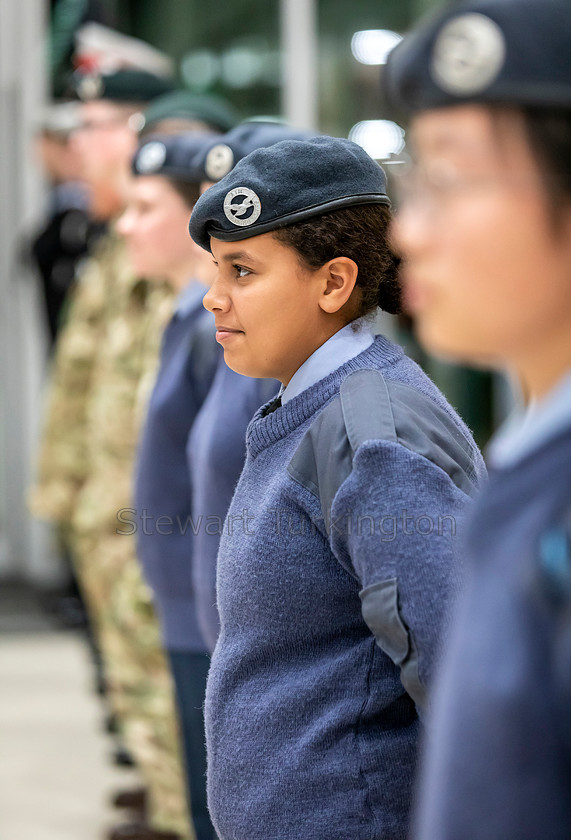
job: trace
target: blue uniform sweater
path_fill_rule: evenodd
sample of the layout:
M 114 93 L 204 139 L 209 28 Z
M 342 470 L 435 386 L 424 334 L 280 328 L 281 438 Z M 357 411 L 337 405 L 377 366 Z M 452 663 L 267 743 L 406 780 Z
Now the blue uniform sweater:
M 390 636 L 395 628 L 405 634 L 409 648 L 417 653 L 418 677 L 425 684 L 429 681 L 449 601 L 460 580 L 456 543 L 448 517 L 461 518 L 469 499 L 442 469 L 399 443 L 372 439 L 361 446 L 354 457 L 352 472 L 337 492 L 331 511 L 336 527 L 324 531 L 318 499 L 288 473 L 287 466 L 312 421 L 338 394 L 342 381 L 351 372 L 373 367 L 387 379 L 410 385 L 444 409 L 471 450 L 476 474 L 485 471 L 468 431 L 421 369 L 383 336 L 377 336 L 372 346 L 272 413 L 257 412 L 247 431 L 247 460 L 231 505 L 219 548 L 217 588 L 222 630 L 212 660 L 206 699 L 209 806 L 220 840 L 347 840 L 400 840 L 406 836 L 419 728 L 418 710 L 400 680 L 401 651 L 391 651 Z M 378 646 L 363 617 L 360 602 L 380 587 L 388 598 L 386 618 L 389 655 Z
M 135 505 L 137 513 L 137 549 L 146 579 L 152 589 L 167 649 L 202 652 L 206 650 L 197 622 L 192 581 L 193 534 L 191 516 L 191 486 L 185 451 L 190 429 L 211 385 L 219 355 L 219 347 L 215 341 L 212 316 L 203 309 L 199 297 L 181 313 L 175 313 L 164 334 L 157 380 L 151 397 L 137 459 L 135 485 Z
M 415 836 L 427 840 L 558 840 L 571 837 L 571 427 L 513 466 L 491 474 L 489 486 L 476 505 L 466 531 L 469 567 L 466 591 L 460 602 L 451 643 L 436 690 L 433 727 L 423 781 L 423 796 Z
M 254 379 L 240 375 L 231 370 L 221 357 L 213 385 L 192 427 L 187 454 L 190 471 L 193 497 L 192 507 L 195 532 L 192 572 L 197 614 L 201 632 L 209 650 L 213 651 L 219 632 L 219 619 L 216 604 L 216 558 L 226 515 L 246 458 L 246 429 L 256 410 L 278 392 L 279 384 L 276 380 Z

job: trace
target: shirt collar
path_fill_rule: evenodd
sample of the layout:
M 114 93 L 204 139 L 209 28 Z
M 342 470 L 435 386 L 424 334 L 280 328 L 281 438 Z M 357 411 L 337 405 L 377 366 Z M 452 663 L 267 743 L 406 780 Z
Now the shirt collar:
M 282 405 L 286 403 L 302 392 L 307 389 L 368 348 L 374 341 L 374 325 L 369 317 L 365 316 L 354 321 L 342 328 L 317 349 L 301 366 L 295 373 L 286 387 L 280 393 Z
M 543 399 L 531 403 L 524 409 L 519 409 L 503 424 L 490 443 L 488 449 L 488 459 L 492 467 L 505 468 L 513 466 L 571 425 L 571 370 L 559 382 Z

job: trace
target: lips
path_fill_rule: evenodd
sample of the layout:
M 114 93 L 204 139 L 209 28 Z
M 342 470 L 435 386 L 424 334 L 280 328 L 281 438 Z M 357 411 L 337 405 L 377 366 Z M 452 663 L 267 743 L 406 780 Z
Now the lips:
M 219 343 L 230 339 L 235 336 L 244 334 L 245 333 L 241 330 L 224 325 L 216 325 L 216 339 Z

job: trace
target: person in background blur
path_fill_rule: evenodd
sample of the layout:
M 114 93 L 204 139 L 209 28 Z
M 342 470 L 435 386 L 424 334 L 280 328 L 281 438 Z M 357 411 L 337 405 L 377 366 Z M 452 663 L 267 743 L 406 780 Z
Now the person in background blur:
M 210 652 L 214 650 L 219 630 L 219 618 L 216 603 L 216 560 L 222 528 L 246 455 L 246 429 L 256 410 L 278 392 L 279 384 L 276 380 L 251 378 L 232 371 L 221 356 L 212 387 L 194 422 L 188 444 L 187 453 L 192 489 L 192 512 L 195 525 L 192 571 L 197 618 L 202 635 Z M 255 149 L 271 145 L 286 139 L 307 139 L 316 133 L 299 130 L 282 123 L 258 120 L 243 122 L 206 148 L 202 163 L 203 190 L 226 175 L 238 161 Z
M 51 398 L 40 460 L 40 470 L 31 500 L 36 513 L 68 524 L 78 572 L 95 623 L 105 662 L 110 699 L 128 746 L 141 771 L 147 790 L 119 792 L 117 804 L 146 803 L 146 822 L 140 816 L 111 830 L 111 838 L 157 838 L 190 836 L 169 667 L 165 661 L 150 592 L 142 580 L 136 559 L 134 540 L 116 533 L 118 511 L 132 504 L 131 475 L 144 402 L 141 397 L 142 383 L 151 381 L 155 372 L 161 333 L 169 317 L 171 293 L 163 286 L 134 276 L 122 244 L 112 227 L 97 255 L 86 268 L 72 303 L 68 325 L 61 337 L 55 361 Z M 159 90 L 168 90 L 171 84 L 142 72 L 119 70 L 109 75 L 77 80 L 84 96 L 92 94 L 99 98 L 81 105 L 81 127 L 76 135 L 83 173 L 91 188 L 92 208 L 100 218 L 114 219 L 124 206 L 130 181 L 130 158 L 138 143 L 135 128 L 141 124 L 140 103 Z M 189 119 L 196 122 L 196 107 Z M 103 161 L 94 160 L 101 153 Z
M 190 479 L 185 457 L 185 447 L 192 423 L 211 386 L 219 353 L 211 317 L 201 305 L 213 264 L 188 235 L 188 220 L 198 196 L 202 174 L 196 163 L 204 146 L 212 144 L 212 134 L 193 132 L 170 136 L 153 134 L 142 142 L 133 160 L 133 180 L 126 209 L 117 223 L 118 232 L 125 240 L 132 268 L 139 276 L 163 278 L 175 294 L 174 313 L 164 332 L 156 381 L 151 393 L 137 456 L 133 521 L 119 516 L 118 533 L 136 534 L 137 552 L 159 616 L 163 640 L 174 680 L 184 756 L 186 760 L 188 803 L 197 840 L 213 840 L 214 834 L 206 803 L 206 761 L 202 707 L 209 659 L 197 622 L 192 583 L 193 538 L 189 519 L 192 515 Z
M 571 85 L 571 9 L 567 0 L 464 0 L 427 21 L 393 51 L 385 72 L 385 90 L 394 104 L 410 114 L 414 162 L 405 182 L 393 238 L 405 261 L 406 298 L 420 338 L 428 349 L 450 358 L 506 370 L 520 386 L 526 406 L 493 440 L 489 451 L 490 479 L 474 509 L 464 536 L 470 571 L 437 688 L 422 782 L 415 837 L 424 840 L 561 840 L 571 832 Z
M 30 244 L 30 251 L 41 279 L 50 344 L 52 348 L 59 328 L 62 310 L 66 296 L 75 283 L 77 270 L 82 260 L 92 249 L 97 239 L 104 232 L 105 224 L 92 221 L 87 211 L 88 199 L 85 186 L 80 177 L 79 159 L 71 141 L 72 133 L 79 125 L 78 102 L 57 103 L 47 108 L 35 138 L 35 151 L 50 188 L 47 217 L 42 228 L 34 236 Z

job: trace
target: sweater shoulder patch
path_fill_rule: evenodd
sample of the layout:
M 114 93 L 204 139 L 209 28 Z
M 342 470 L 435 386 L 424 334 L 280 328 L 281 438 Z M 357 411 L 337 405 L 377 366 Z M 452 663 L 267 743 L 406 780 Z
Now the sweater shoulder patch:
M 342 383 L 339 395 L 334 398 L 317 417 L 303 437 L 288 466 L 289 475 L 319 499 L 324 520 L 329 521 L 332 502 L 339 488 L 351 473 L 354 455 L 362 444 L 370 440 L 383 440 L 397 443 L 426 458 L 447 473 L 456 486 L 468 495 L 474 495 L 476 488 L 475 449 L 447 412 L 431 399 L 408 385 L 386 379 L 379 370 L 363 369 L 350 374 Z

